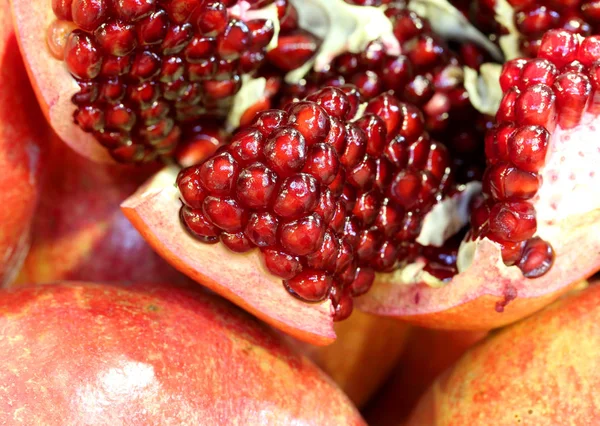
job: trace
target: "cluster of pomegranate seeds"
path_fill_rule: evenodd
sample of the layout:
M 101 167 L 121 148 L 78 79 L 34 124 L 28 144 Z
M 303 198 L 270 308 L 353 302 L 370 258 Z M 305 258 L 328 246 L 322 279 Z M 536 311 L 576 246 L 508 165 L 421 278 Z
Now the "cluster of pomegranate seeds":
M 500 82 L 505 95 L 497 114 L 497 124 L 487 135 L 485 145 L 488 164 L 483 183 L 487 199 L 476 206 L 472 215 L 473 236 L 486 236 L 501 244 L 504 262 L 509 265 L 518 265 L 526 277 L 538 277 L 547 272 L 553 263 L 554 253 L 549 244 L 535 236 L 537 227 L 535 210 L 532 203 L 541 184 L 540 171 L 544 167 L 553 132 L 557 129 L 572 129 L 579 125 L 586 111 L 598 114 L 596 97 L 600 88 L 600 36 L 593 36 L 583 39 L 571 32 L 563 30 L 552 30 L 545 35 L 540 44 L 537 58 L 529 60 L 519 59 L 507 62 L 504 66 Z
M 333 59 L 329 69 L 321 72 L 312 72 L 297 83 L 284 86 L 278 103 L 283 107 L 291 102 L 298 101 L 325 86 L 340 86 L 348 83 L 356 86 L 364 99 L 369 100 L 385 92 L 391 92 L 400 100 L 418 106 L 424 115 L 426 129 L 434 138 L 444 141 L 456 160 L 457 179 L 462 182 L 468 182 L 482 178 L 484 161 L 483 140 L 487 124 L 486 118 L 473 107 L 464 85 L 463 64 L 476 69 L 489 57 L 472 43 L 461 47 L 459 54 L 450 49 L 446 42 L 433 32 L 428 21 L 402 5 L 392 4 L 386 8 L 386 14 L 392 22 L 395 37 L 400 43 L 402 55 L 389 55 L 383 43 L 378 40 L 372 42 L 360 53 L 344 53 Z M 348 1 L 353 4 L 380 5 L 382 1 Z
M 203 164 L 181 170 L 177 181 L 183 202 L 181 218 L 189 232 L 200 240 L 209 243 L 222 242 L 234 251 L 243 252 L 255 247 L 260 247 L 267 270 L 283 279 L 288 292 L 308 302 L 317 302 L 329 297 L 334 305 L 336 321 L 347 317 L 352 310 L 352 298 L 368 292 L 377 271 L 390 271 L 420 256 L 421 248 L 415 241 L 420 232 L 423 217 L 452 186 L 451 163 L 446 147 L 432 140 L 424 129 L 424 119 L 418 107 L 400 101 L 388 93 L 376 97 L 367 104 L 363 114 L 358 114 L 360 95 L 355 87 L 347 85 L 340 88 L 327 87 L 300 101 L 289 104 L 285 110 L 270 110 L 259 113 L 251 125 L 233 136 L 231 143 Z
M 267 47 L 274 36 L 274 22 L 269 19 L 245 19 L 259 8 L 265 8 L 275 2 L 281 19 L 285 19 L 289 10 L 287 0 L 174 0 L 162 1 L 114 0 L 53 0 L 53 10 L 58 19 L 49 33 L 51 37 L 64 36 L 65 28 L 71 30 L 62 51 L 67 68 L 80 85 L 80 91 L 72 98 L 77 107 L 74 120 L 84 131 L 93 133 L 117 160 L 128 162 L 150 161 L 159 156 L 171 155 L 181 137 L 181 125 L 205 116 L 226 114 L 242 82 L 241 75 L 252 73 L 264 62 Z M 60 42 L 49 40 L 52 52 Z
M 514 8 L 514 25 L 521 35 L 520 46 L 523 53 L 530 57 L 536 57 L 543 35 L 551 29 L 564 29 L 585 36 L 598 33 L 600 29 L 600 3 L 596 0 L 506 0 Z M 474 0 L 472 6 L 467 14 L 479 28 L 488 33 L 501 34 L 507 31 L 496 22 L 495 9 L 497 5 L 497 0 Z M 459 7 L 464 7 L 464 0 L 452 0 Z

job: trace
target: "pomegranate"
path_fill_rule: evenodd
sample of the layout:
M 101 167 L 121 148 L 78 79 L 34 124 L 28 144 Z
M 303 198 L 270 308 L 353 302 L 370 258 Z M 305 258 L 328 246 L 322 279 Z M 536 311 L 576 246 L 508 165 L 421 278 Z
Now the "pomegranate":
M 35 6 L 22 0 L 13 0 L 13 11 L 22 50 L 31 78 L 46 116 L 59 136 L 79 152 L 97 161 L 110 161 L 105 148 L 115 160 L 129 162 L 144 162 L 160 158 L 169 160 L 180 141 L 188 144 L 187 129 L 199 118 L 226 117 L 228 127 L 234 129 L 243 121 L 245 114 L 269 107 L 269 99 L 274 93 L 265 72 L 269 68 L 289 83 L 298 83 L 312 70 L 323 71 L 336 56 L 364 51 L 371 41 L 382 47 L 381 53 L 398 57 L 401 46 L 410 36 L 412 15 L 406 15 L 404 6 L 382 2 L 346 2 L 342 0 L 272 0 L 261 1 L 239 0 L 173 0 L 160 3 L 122 2 L 112 8 L 104 1 L 58 0 L 48 3 L 37 0 Z M 458 39 L 473 39 L 500 58 L 497 48 L 471 26 L 463 26 L 461 32 L 433 22 L 433 28 Z M 439 37 L 425 36 L 410 45 L 409 50 L 425 49 L 421 57 L 429 60 L 428 67 L 440 48 Z M 424 68 L 410 85 L 414 97 L 425 98 L 431 90 Z M 435 116 L 440 118 L 450 102 L 465 103 L 460 90 L 455 90 L 454 97 L 437 99 Z M 456 63 L 442 77 L 440 84 L 453 84 Z M 371 74 L 355 77 L 363 90 L 371 84 Z M 402 63 L 402 57 L 392 67 L 387 79 L 391 82 Z M 418 2 L 411 2 L 417 8 L 423 9 Z M 48 29 L 46 33 L 39 32 L 40 27 Z
M 45 181 L 41 187 L 41 195 L 32 226 L 31 246 L 16 280 L 7 284 L 11 287 L 29 284 L 88 279 L 100 282 L 165 282 L 180 283 L 190 280 L 175 270 L 150 248 L 119 210 L 118 204 L 129 195 L 146 179 L 152 174 L 156 167 L 139 167 L 135 169 L 130 166 L 96 164 L 78 155 L 60 141 L 54 140 L 51 149 L 47 149 Z
M 119 424 L 125 419 L 131 424 L 251 424 L 258 420 L 268 424 L 365 425 L 357 411 L 339 389 L 307 359 L 296 354 L 266 327 L 224 301 L 201 292 L 199 288 L 156 284 L 132 284 L 124 286 L 73 282 L 3 291 L 0 300 L 0 352 L 6 364 L 0 373 L 8 392 L 0 395 L 0 423 L 14 423 L 54 425 Z
M 41 174 L 44 164 L 43 158 L 48 130 L 26 77 L 12 25 L 9 10 L 0 7 L 0 171 L 0 201 L 2 205 L 0 213 L 0 286 L 12 280 L 19 269 L 27 252 L 30 241 L 30 228 L 39 194 L 42 179 Z
M 299 298 L 320 313 L 330 309 L 335 321 L 348 317 L 355 297 L 359 307 L 368 312 L 403 318 L 418 324 L 446 328 L 487 329 L 514 321 L 544 306 L 597 270 L 600 260 L 596 247 L 600 230 L 597 184 L 594 162 L 599 153 L 593 141 L 598 111 L 596 67 L 593 56 L 596 38 L 584 38 L 565 31 L 551 31 L 544 37 L 538 59 L 509 61 L 501 72 L 500 89 L 504 93 L 494 123 L 485 136 L 486 167 L 481 192 L 479 184 L 456 181 L 457 168 L 446 145 L 429 137 L 420 108 L 387 92 L 361 105 L 358 90 L 352 86 L 323 88 L 302 101 L 292 102 L 285 109 L 260 112 L 252 124 L 234 135 L 231 142 L 203 164 L 182 170 L 173 189 L 174 171 L 163 173 L 123 205 L 124 211 L 146 238 L 178 268 L 278 326 L 284 315 L 294 328 L 311 322 L 290 308 L 277 307 L 277 320 L 273 320 L 274 303 L 296 303 Z M 296 298 L 281 299 L 285 294 L 272 288 L 280 278 L 284 289 Z M 251 287 L 235 282 L 250 275 L 258 276 Z M 275 295 L 268 302 L 262 297 L 265 292 Z M 254 295 L 240 302 L 241 293 Z M 184 204 L 176 215 L 179 197 Z M 242 257 L 233 253 L 250 251 Z M 329 304 L 315 304 L 329 298 Z
M 598 34 L 600 29 L 600 5 L 594 0 L 543 1 L 533 0 L 524 1 L 520 0 L 475 0 L 469 1 L 454 0 L 450 2 L 462 9 L 472 22 L 483 31 L 487 33 L 492 40 L 497 41 L 508 59 L 513 59 L 520 56 L 536 57 L 543 35 L 548 31 L 554 29 L 563 29 L 585 36 Z
M 420 402 L 408 422 L 403 423 L 410 426 L 481 424 L 482 419 L 494 419 L 494 424 L 528 424 L 546 426 L 561 424 L 588 425 L 596 423 L 599 406 L 594 392 L 600 382 L 598 364 L 600 301 L 600 286 L 594 285 L 587 289 L 562 300 L 543 311 L 519 323 L 492 335 L 488 339 L 469 350 L 453 367 L 440 376 Z
M 23 53 L 40 101 L 50 122 L 60 137 L 81 153 L 95 160 L 108 161 L 104 147 L 115 160 L 126 162 L 144 162 L 172 155 L 179 141 L 184 139 L 188 124 L 202 117 L 226 116 L 237 99 L 247 97 L 241 84 L 254 81 L 252 76 L 264 61 L 267 51 L 277 47 L 281 21 L 289 15 L 288 0 L 246 1 L 175 0 L 158 4 L 151 2 L 120 2 L 112 7 L 105 1 L 88 2 L 53 0 L 51 13 L 45 2 L 35 5 L 13 1 L 13 10 Z M 281 35 L 293 33 L 297 28 L 289 25 Z M 317 40 L 308 33 L 302 36 L 316 44 Z M 47 35 L 40 32 L 39 27 L 47 28 Z M 276 58 L 280 55 L 275 51 L 270 57 Z

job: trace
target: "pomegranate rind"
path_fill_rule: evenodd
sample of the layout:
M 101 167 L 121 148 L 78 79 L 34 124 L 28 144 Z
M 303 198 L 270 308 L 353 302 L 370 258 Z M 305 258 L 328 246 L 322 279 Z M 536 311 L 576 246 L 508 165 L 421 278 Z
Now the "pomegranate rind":
M 280 279 L 268 273 L 261 261 L 259 250 L 254 250 L 245 254 L 233 253 L 222 244 L 209 245 L 198 241 L 185 231 L 179 220 L 179 211 L 181 204 L 178 198 L 178 189 L 171 184 L 176 180 L 177 172 L 176 168 L 166 168 L 153 177 L 134 194 L 121 204 L 122 211 L 153 249 L 157 252 L 174 267 L 192 279 L 224 297 L 271 325 L 301 340 L 318 345 L 326 345 L 332 343 L 336 337 L 333 326 L 331 301 L 315 304 L 308 304 L 293 297 L 285 289 Z
M 591 284 L 590 288 L 566 298 L 537 314 L 492 336 L 487 340 L 473 348 L 450 369 L 440 376 L 419 404 L 406 425 L 415 426 L 473 425 L 481 423 L 481 419 L 494 419 L 493 424 L 503 425 L 519 423 L 540 426 L 551 426 L 560 424 L 587 425 L 596 424 L 599 407 L 596 391 L 600 383 L 600 374 L 597 367 L 600 354 L 600 286 Z
M 25 73 L 11 21 L 10 11 L 8 7 L 0 8 L 0 171 L 0 239 L 0 286 L 11 282 L 19 270 L 30 246 L 30 229 L 39 196 L 44 162 L 42 160 L 49 132 Z
M 421 326 L 443 329 L 488 330 L 515 322 L 543 308 L 567 292 L 579 286 L 581 281 L 594 274 L 600 267 L 600 211 L 596 210 L 578 217 L 569 217 L 553 227 L 559 237 L 551 241 L 556 254 L 554 265 L 547 274 L 535 279 L 525 278 L 517 267 L 504 267 L 498 245 L 486 239 L 476 242 L 477 246 L 471 266 L 440 287 L 434 288 L 424 283 L 407 284 L 399 282 L 392 273 L 379 275 L 369 293 L 355 300 L 356 306 L 365 312 L 397 318 Z
M 71 99 L 73 95 L 79 91 L 79 87 L 75 80 L 69 73 L 64 63 L 52 56 L 46 42 L 46 29 L 56 18 L 50 6 L 52 2 L 36 0 L 31 1 L 21 0 L 11 0 L 13 20 L 19 44 L 30 80 L 39 103 L 46 118 L 59 137 L 75 151 L 95 162 L 114 163 L 107 150 L 99 144 L 91 134 L 86 133 L 73 122 L 73 114 L 76 108 Z

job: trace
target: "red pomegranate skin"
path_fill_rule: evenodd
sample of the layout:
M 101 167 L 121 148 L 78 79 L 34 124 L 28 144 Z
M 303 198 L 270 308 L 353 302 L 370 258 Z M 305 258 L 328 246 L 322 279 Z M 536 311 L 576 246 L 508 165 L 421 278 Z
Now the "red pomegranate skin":
M 18 270 L 26 252 L 29 241 L 29 232 L 39 194 L 41 174 L 43 167 L 42 155 L 45 139 L 49 132 L 28 81 L 13 29 L 9 9 L 4 3 L 0 9 L 0 188 L 0 285 L 11 280 Z
M 173 425 L 294 424 L 335 425 L 365 425 L 358 413 L 348 400 L 320 371 L 304 358 L 293 353 L 275 334 L 249 316 L 221 300 L 192 289 L 170 285 L 144 285 L 118 286 L 97 284 L 72 283 L 27 287 L 12 291 L 4 291 L 0 300 L 0 356 L 4 365 L 0 372 L 0 423 L 36 425 Z
M 17 278 L 6 286 L 72 280 L 81 280 L 111 282 L 183 282 L 188 280 L 154 252 L 119 209 L 119 204 L 151 175 L 156 167 L 143 166 L 135 168 L 131 166 L 97 164 L 77 154 L 61 141 L 54 139 L 47 158 L 45 178 L 42 186 L 40 200 L 32 227 L 31 246 Z
M 600 383 L 600 371 L 597 366 L 600 355 L 600 285 L 592 283 L 589 288 L 566 297 L 542 311 L 512 326 L 490 335 L 488 339 L 473 347 L 453 366 L 442 374 L 423 397 L 405 425 L 410 426 L 520 425 L 550 426 L 563 425 L 585 426 L 598 424 L 600 405 L 597 396 L 597 390 Z

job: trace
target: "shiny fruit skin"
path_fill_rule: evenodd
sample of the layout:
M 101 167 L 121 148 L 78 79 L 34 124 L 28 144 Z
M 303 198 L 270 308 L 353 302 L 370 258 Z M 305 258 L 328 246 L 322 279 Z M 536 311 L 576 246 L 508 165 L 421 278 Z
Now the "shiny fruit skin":
M 499 332 L 471 350 L 453 367 L 440 377 L 420 402 L 407 425 L 412 426 L 444 425 L 523 424 L 546 426 L 563 424 L 578 425 L 591 425 L 597 423 L 600 406 L 596 397 L 596 390 L 600 384 L 600 371 L 597 367 L 600 356 L 600 286 L 592 285 L 587 289 L 576 293 L 552 305 L 544 311 Z
M 363 421 L 345 397 L 308 360 L 296 355 L 263 325 L 225 302 L 194 289 L 167 285 L 115 285 L 71 283 L 29 287 L 3 293 L 0 302 L 0 357 L 5 361 L 0 376 L 8 391 L 0 394 L 0 423 L 11 424 L 17 418 L 24 424 L 35 425 L 129 424 L 144 425 L 251 424 L 259 418 L 267 424 L 277 424 L 364 425 Z

